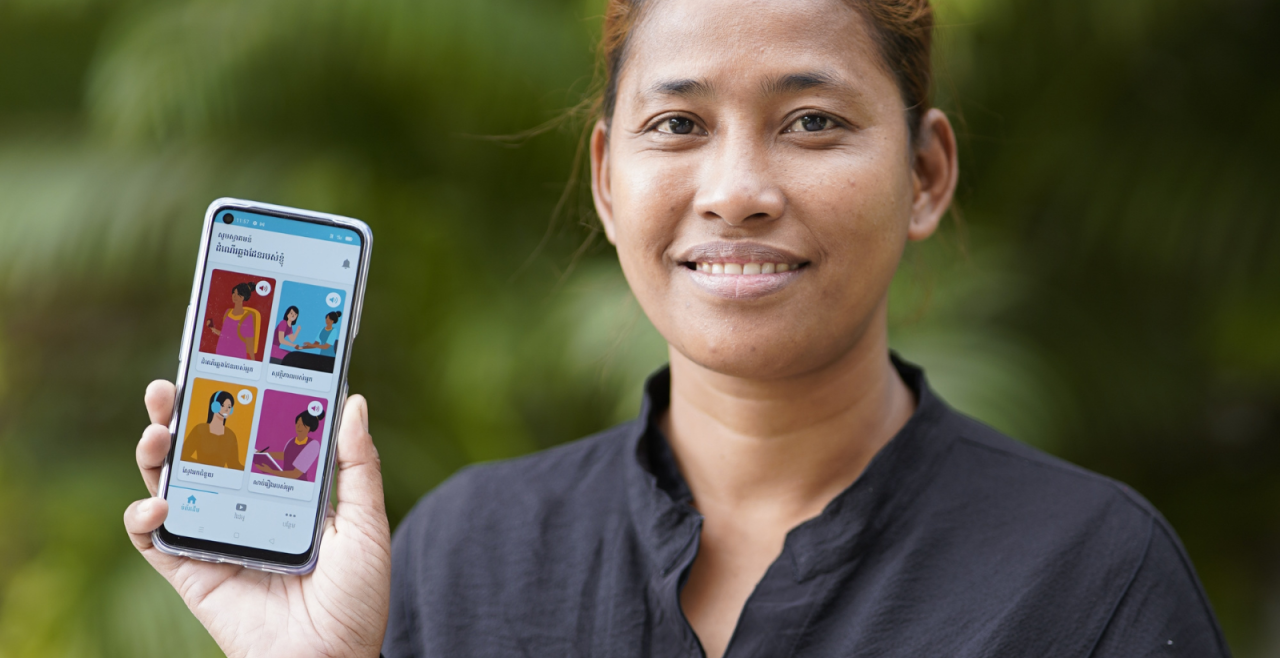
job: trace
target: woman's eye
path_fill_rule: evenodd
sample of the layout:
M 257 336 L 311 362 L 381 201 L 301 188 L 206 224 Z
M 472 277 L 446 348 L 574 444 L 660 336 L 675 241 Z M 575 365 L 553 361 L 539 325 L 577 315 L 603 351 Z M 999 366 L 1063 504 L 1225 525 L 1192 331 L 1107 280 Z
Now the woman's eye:
M 788 132 L 816 132 L 825 130 L 833 126 L 833 122 L 829 117 L 818 115 L 806 115 L 801 117 L 788 127 Z
M 659 132 L 662 132 L 679 135 L 686 135 L 692 133 L 695 128 L 694 122 L 690 119 L 683 117 L 672 117 L 659 124 L 658 128 Z

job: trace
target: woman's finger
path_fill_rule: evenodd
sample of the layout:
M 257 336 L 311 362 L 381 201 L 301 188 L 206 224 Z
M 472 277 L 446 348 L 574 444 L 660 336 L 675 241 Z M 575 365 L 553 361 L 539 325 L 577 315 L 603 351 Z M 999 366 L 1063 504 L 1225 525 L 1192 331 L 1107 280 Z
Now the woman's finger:
M 158 494 L 158 483 L 162 467 L 168 454 L 170 442 L 170 434 L 167 426 L 153 424 L 145 428 L 136 449 L 136 458 L 144 483 L 153 497 Z
M 172 417 L 176 388 L 172 383 L 164 380 L 155 380 L 148 385 L 144 398 L 145 403 L 151 422 L 158 425 L 168 426 Z
M 153 497 L 133 502 L 126 510 L 124 516 L 125 527 L 135 547 L 140 551 L 145 551 L 152 548 L 151 532 L 160 526 L 166 517 L 168 509 L 167 501 Z
M 167 501 L 154 497 L 136 501 L 127 508 L 124 514 L 124 524 L 134 546 L 158 572 L 172 583 L 176 571 L 184 559 L 163 553 L 154 547 L 151 533 L 163 523 L 168 513 Z

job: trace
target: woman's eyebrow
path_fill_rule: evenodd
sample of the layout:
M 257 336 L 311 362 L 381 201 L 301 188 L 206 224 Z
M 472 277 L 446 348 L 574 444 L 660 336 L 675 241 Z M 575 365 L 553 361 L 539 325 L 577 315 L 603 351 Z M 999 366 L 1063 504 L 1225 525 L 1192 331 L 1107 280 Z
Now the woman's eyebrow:
M 713 95 L 714 90 L 710 82 L 704 79 L 672 79 L 670 80 L 660 80 L 649 87 L 641 96 L 673 96 L 682 97 L 705 96 Z

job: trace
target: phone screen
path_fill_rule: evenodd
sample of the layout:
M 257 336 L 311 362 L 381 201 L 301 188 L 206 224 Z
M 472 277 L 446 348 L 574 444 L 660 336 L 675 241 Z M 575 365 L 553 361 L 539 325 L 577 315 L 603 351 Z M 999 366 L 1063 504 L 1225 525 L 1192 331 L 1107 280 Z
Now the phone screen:
M 336 430 L 332 421 L 339 393 L 363 245 L 360 232 L 323 223 L 224 208 L 214 215 L 196 308 L 189 309 L 195 320 L 186 359 L 166 495 L 170 508 L 162 530 L 184 546 L 294 563 L 310 552 L 322 497 L 326 462 Z

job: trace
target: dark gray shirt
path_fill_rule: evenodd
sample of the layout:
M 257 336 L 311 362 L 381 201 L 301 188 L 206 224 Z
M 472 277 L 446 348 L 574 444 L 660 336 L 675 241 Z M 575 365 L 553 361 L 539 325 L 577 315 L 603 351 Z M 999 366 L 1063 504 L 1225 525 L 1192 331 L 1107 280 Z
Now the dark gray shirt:
M 747 600 L 725 657 L 1056 656 L 1071 657 L 1226 656 L 1229 652 L 1190 562 L 1169 524 L 1141 497 L 1124 485 L 1038 452 L 952 410 L 930 390 L 920 370 L 895 359 L 899 372 L 916 394 L 919 406 L 905 427 L 881 450 L 857 480 L 818 515 L 789 532 L 781 553 Z M 528 457 L 466 468 L 423 498 L 394 534 L 391 615 L 383 653 L 389 658 L 522 656 L 701 657 L 700 643 L 682 614 L 678 595 L 697 551 L 702 521 L 656 422 L 669 403 L 669 375 L 664 369 L 649 380 L 640 418 L 600 434 Z

